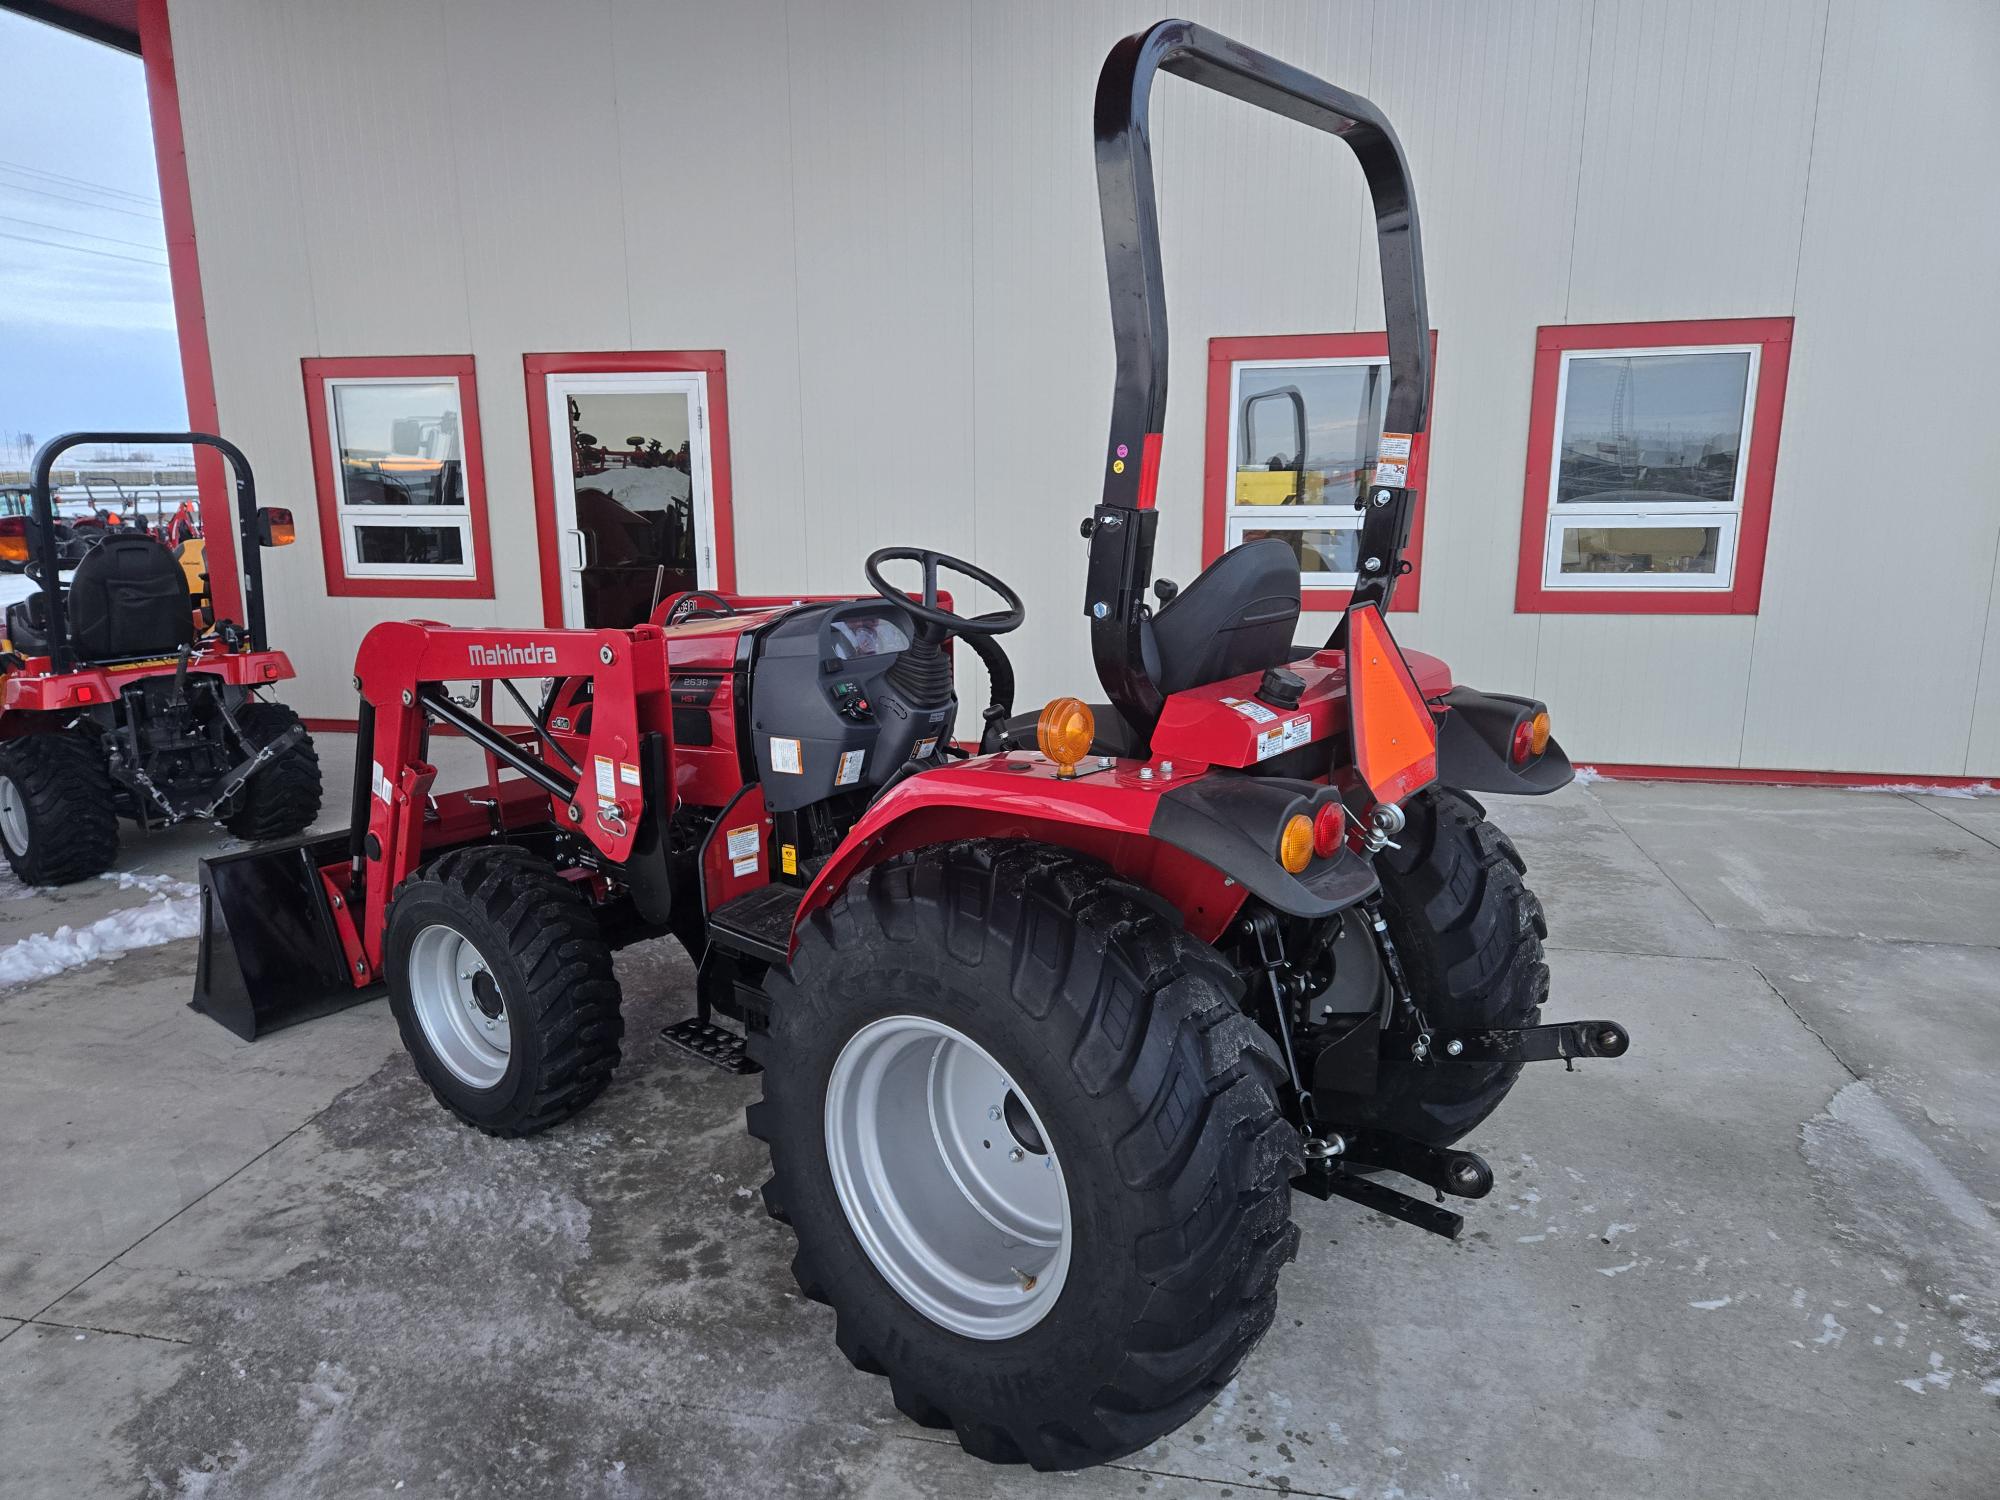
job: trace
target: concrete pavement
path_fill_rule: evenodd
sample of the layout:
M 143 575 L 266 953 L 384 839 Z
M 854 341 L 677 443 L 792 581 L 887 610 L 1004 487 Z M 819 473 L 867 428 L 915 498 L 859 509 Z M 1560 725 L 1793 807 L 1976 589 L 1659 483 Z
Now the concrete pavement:
M 790 1233 L 762 1216 L 763 1152 L 740 1123 L 756 1085 L 669 1056 L 656 1031 L 689 1010 L 690 966 L 671 943 L 624 952 L 628 1052 L 613 1090 L 574 1123 L 531 1142 L 496 1143 L 452 1124 L 415 1080 L 380 1001 L 246 1046 L 185 1009 L 194 945 L 149 947 L 0 994 L 0 1496 L 708 1495 L 1305 1495 L 1391 1497 L 1993 1496 L 2000 1460 L 2000 800 L 1609 782 L 1491 808 L 1517 838 L 1550 914 L 1554 1017 L 1612 1016 L 1633 1029 L 1628 1059 L 1532 1070 L 1472 1142 L 1500 1180 L 1453 1245 L 1342 1204 L 1298 1203 L 1304 1243 L 1282 1286 L 1279 1322 L 1223 1397 L 1179 1432 L 1119 1465 L 1068 1477 L 989 1468 L 895 1413 L 884 1382 L 854 1372 L 832 1346 L 830 1314 L 792 1290 Z M 59 897 L 0 891 L 0 943 L 161 894 L 106 881 Z M 135 851 L 154 873 L 186 880 L 211 835 L 182 834 Z M 329 808 L 343 809 L 345 740 L 324 735 Z

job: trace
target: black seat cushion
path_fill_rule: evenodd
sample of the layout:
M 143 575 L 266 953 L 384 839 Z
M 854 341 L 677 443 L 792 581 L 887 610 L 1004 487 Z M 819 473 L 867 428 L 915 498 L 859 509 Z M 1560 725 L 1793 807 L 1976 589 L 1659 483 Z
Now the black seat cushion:
M 192 607 L 186 577 L 170 551 L 156 539 L 138 532 L 107 535 L 81 559 L 67 592 L 66 607 L 71 644 L 80 659 L 90 661 L 172 654 L 193 639 Z
M 1165 695 L 1285 663 L 1294 656 L 1293 633 L 1302 609 L 1298 557 L 1279 539 L 1265 538 L 1243 544 L 1222 554 L 1152 618 L 1146 644 L 1147 670 Z

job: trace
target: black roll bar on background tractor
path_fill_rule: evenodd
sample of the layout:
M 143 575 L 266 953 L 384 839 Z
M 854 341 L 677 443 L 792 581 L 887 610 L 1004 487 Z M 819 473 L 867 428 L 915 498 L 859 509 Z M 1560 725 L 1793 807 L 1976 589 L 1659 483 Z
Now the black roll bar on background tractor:
M 1115 44 L 1101 69 L 1094 107 L 1095 158 L 1110 292 L 1116 371 L 1103 496 L 1086 527 L 1091 544 L 1085 603 L 1099 678 L 1112 703 L 1143 742 L 1157 721 L 1164 699 L 1143 661 L 1141 622 L 1157 524 L 1154 502 L 1166 406 L 1169 340 L 1149 125 L 1149 99 L 1155 73 L 1161 70 L 1341 138 L 1356 155 L 1371 195 L 1376 223 L 1391 376 L 1384 420 L 1389 435 L 1416 435 L 1426 424 L 1429 383 L 1428 318 L 1417 211 L 1406 159 L 1392 126 L 1372 102 L 1184 19 L 1162 21 Z M 1411 493 L 1401 486 L 1371 485 L 1363 498 L 1362 568 L 1354 601 L 1386 604 L 1398 573 L 1410 515 Z
M 41 445 L 32 464 L 32 530 L 30 544 L 46 611 L 52 671 L 59 675 L 74 668 L 74 652 L 68 636 L 55 531 L 51 473 L 60 455 L 78 446 L 107 444 L 165 446 L 182 445 L 211 447 L 226 457 L 234 470 L 238 520 L 238 560 L 242 569 L 247 632 L 250 649 L 261 652 L 267 648 L 261 553 L 253 473 L 247 458 L 235 444 L 217 435 L 198 432 L 83 431 L 59 435 Z

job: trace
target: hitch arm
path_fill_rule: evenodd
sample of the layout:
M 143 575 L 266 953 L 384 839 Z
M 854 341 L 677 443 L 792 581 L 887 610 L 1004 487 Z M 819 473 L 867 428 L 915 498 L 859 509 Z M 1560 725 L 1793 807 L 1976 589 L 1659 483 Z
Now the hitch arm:
M 1577 1057 L 1620 1057 L 1629 1049 L 1630 1037 L 1623 1027 L 1611 1021 L 1594 1020 L 1517 1028 L 1504 1028 L 1462 1033 L 1434 1033 L 1431 1040 L 1431 1059 L 1440 1064 L 1489 1064 L 1497 1062 L 1522 1063 L 1561 1060 L 1571 1069 Z

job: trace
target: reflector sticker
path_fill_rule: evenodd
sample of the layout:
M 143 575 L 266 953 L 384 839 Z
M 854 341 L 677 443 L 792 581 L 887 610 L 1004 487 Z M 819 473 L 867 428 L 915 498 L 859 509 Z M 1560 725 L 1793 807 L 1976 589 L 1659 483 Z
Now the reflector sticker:
M 858 783 L 861 777 L 866 754 L 863 748 L 842 753 L 840 758 L 835 779 L 835 786 L 844 786 Z
M 800 739 L 774 737 L 769 741 L 772 770 L 777 773 L 798 775 L 803 773 L 801 743 Z
M 734 875 L 741 876 L 755 873 L 760 863 L 760 846 L 759 829 L 757 825 L 749 825 L 739 828 L 728 830 L 726 834 L 726 848 Z
M 1260 731 L 1256 740 L 1256 760 L 1262 761 L 1309 743 L 1312 739 L 1310 714 L 1300 714 Z
M 594 757 L 594 771 L 596 794 L 600 802 L 615 802 L 617 783 L 616 763 L 610 756 L 598 755 Z
M 797 875 L 797 853 L 796 846 L 791 844 L 781 845 L 781 864 L 783 873 L 790 875 Z
M 1220 701 L 1229 706 L 1237 713 L 1257 724 L 1271 724 L 1277 720 L 1278 715 L 1263 705 L 1252 701 L 1231 697 L 1224 697 Z

